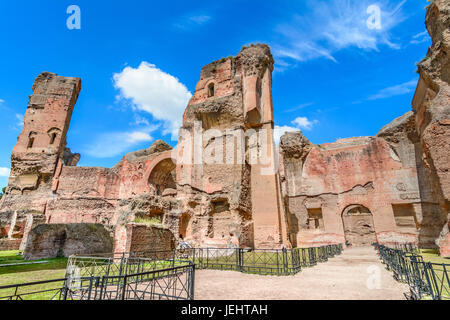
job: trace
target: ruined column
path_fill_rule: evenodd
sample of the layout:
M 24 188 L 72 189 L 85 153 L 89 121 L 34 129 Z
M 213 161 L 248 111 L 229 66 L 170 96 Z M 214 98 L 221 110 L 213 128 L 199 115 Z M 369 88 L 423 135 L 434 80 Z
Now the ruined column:
M 52 196 L 52 187 L 57 176 L 57 167 L 62 165 L 66 143 L 66 136 L 74 106 L 81 88 L 81 82 L 80 78 L 61 77 L 53 73 L 43 72 L 36 79 L 32 88 L 34 94 L 30 96 L 29 103 L 24 118 L 24 124 L 11 156 L 11 172 L 7 188 L 0 209 L 0 221 L 9 221 L 6 217 L 11 216 L 13 212 L 17 211 L 16 225 L 20 225 L 22 229 L 30 230 L 30 213 L 33 224 L 43 222 L 47 202 Z

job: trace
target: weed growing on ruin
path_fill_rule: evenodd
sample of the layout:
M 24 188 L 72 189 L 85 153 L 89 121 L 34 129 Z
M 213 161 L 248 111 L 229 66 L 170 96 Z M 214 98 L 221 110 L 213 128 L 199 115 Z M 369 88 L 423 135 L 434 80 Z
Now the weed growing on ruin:
M 150 218 L 144 217 L 136 217 L 134 221 L 136 223 L 141 223 L 146 224 L 152 226 L 162 225 L 162 221 L 159 218 L 155 217 Z

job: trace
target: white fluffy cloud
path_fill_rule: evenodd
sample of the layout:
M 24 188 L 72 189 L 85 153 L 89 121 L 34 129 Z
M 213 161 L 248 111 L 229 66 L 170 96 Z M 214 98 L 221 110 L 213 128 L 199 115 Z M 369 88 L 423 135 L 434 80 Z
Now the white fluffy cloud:
M 151 142 L 154 138 L 149 134 L 153 131 L 157 129 L 157 126 L 153 126 L 139 131 L 121 132 L 115 132 L 105 133 L 98 136 L 89 147 L 86 148 L 85 153 L 96 158 L 108 158 L 123 154 L 139 144 L 145 142 Z
M 122 72 L 114 74 L 114 87 L 120 91 L 118 98 L 130 100 L 134 108 L 150 113 L 155 120 L 161 120 L 164 124 L 164 134 L 175 133 L 181 125 L 182 117 L 184 111 L 192 95 L 186 87 L 175 77 L 159 69 L 154 65 L 144 61 L 138 68 L 126 67 Z
M 275 144 L 279 144 L 282 135 L 283 135 L 287 132 L 294 132 L 302 130 L 300 129 L 307 130 L 311 130 L 316 123 L 317 125 L 318 121 L 316 120 L 310 120 L 306 117 L 299 117 L 297 118 L 291 122 L 294 126 L 275 126 L 274 131 L 274 138 Z
M 0 104 L 4 103 L 5 101 L 6 100 L 0 99 Z
M 307 16 L 294 15 L 290 22 L 279 26 L 277 30 L 281 36 L 273 46 L 274 55 L 283 63 L 281 69 L 285 68 L 288 62 L 301 62 L 323 57 L 337 63 L 333 53 L 346 48 L 353 47 L 368 51 L 378 51 L 380 46 L 384 45 L 397 50 L 400 46 L 391 40 L 391 30 L 405 19 L 401 9 L 407 0 L 397 0 L 394 7 L 392 1 L 380 0 L 375 4 L 380 10 L 380 23 L 377 29 L 370 26 L 369 19 L 371 15 L 369 8 L 374 5 L 373 0 L 337 0 L 323 1 L 309 1 L 310 9 Z
M 0 177 L 9 177 L 10 173 L 10 169 L 9 168 L 1 167 L 0 168 Z
M 292 121 L 292 123 L 297 127 L 301 129 L 307 130 L 311 130 L 314 125 L 318 123 L 318 121 L 316 120 L 310 120 L 306 117 L 299 117 Z

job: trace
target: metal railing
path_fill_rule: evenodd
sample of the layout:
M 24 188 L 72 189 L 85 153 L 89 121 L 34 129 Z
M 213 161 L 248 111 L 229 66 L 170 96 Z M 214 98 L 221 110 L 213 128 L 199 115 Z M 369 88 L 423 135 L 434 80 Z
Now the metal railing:
M 192 263 L 158 270 L 130 274 L 122 275 L 97 276 L 78 278 L 68 278 L 66 287 L 63 291 L 67 299 L 74 300 L 194 300 L 194 277 L 195 267 Z
M 151 257 L 155 259 L 160 259 L 170 257 L 173 261 L 180 259 L 192 261 L 198 269 L 228 270 L 264 275 L 277 275 L 282 276 L 289 275 L 293 275 L 301 271 L 301 267 L 310 267 L 315 265 L 320 262 L 325 262 L 330 258 L 342 253 L 343 248 L 342 244 L 317 247 L 286 249 L 265 249 L 221 248 L 194 248 L 176 249 L 172 251 L 147 251 L 121 254 L 125 256 L 142 257 Z
M 60 279 L 5 286 L 0 287 L 0 300 L 194 300 L 194 281 L 195 265 L 190 261 L 176 261 L 170 260 L 156 261 L 151 259 L 123 257 L 122 258 L 90 257 L 70 256 L 65 278 Z
M 433 263 L 424 261 L 422 256 L 418 255 L 419 250 L 413 245 L 396 245 L 392 248 L 382 245 L 377 244 L 376 247 L 383 263 L 386 264 L 387 269 L 393 271 L 395 277 L 399 282 L 407 283 L 410 289 L 410 298 L 416 300 L 428 299 L 439 300 L 450 300 L 450 282 L 449 278 L 450 264 L 445 264 Z
M 64 295 L 64 291 L 65 283 L 67 279 L 63 278 L 64 279 L 58 279 L 34 282 L 22 284 L 8 285 L 0 287 L 0 300 L 60 300 Z

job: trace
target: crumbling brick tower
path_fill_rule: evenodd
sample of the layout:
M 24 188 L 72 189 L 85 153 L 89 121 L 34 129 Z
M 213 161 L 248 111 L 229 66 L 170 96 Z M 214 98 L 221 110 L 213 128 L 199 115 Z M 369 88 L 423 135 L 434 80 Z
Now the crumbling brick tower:
M 178 195 L 184 198 L 183 213 L 179 223 L 180 234 L 193 243 L 204 246 L 226 246 L 277 247 L 288 245 L 284 212 L 281 200 L 278 174 L 276 168 L 273 138 L 273 108 L 272 104 L 271 79 L 274 60 L 267 45 L 253 45 L 242 50 L 236 57 L 224 58 L 202 67 L 201 76 L 194 94 L 183 116 L 183 125 L 180 132 L 177 150 L 177 173 Z
M 77 78 L 62 77 L 52 73 L 44 72 L 37 77 L 33 86 L 33 93 L 30 97 L 24 120 L 23 129 L 13 150 L 11 158 L 11 172 L 6 194 L 0 206 L 0 217 L 4 220 L 12 221 L 10 228 L 16 229 L 20 235 L 28 231 L 33 224 L 44 219 L 47 201 L 52 197 L 52 189 L 55 190 L 58 182 L 54 177 L 64 161 L 67 165 L 75 165 L 79 158 L 78 154 L 71 154 L 70 150 L 66 149 L 66 136 L 74 106 L 81 88 L 81 80 Z
M 418 65 L 419 80 L 412 104 L 416 122 L 416 128 L 419 135 L 421 148 L 420 152 L 423 169 L 419 173 L 419 179 L 431 183 L 434 202 L 423 207 L 424 215 L 436 225 L 440 225 L 442 230 L 439 239 L 435 242 L 440 248 L 440 255 L 450 257 L 450 162 L 448 158 L 450 142 L 450 74 L 450 2 L 446 0 L 432 0 L 427 9 L 426 18 L 426 27 L 432 39 L 432 45 L 429 49 L 426 57 Z

